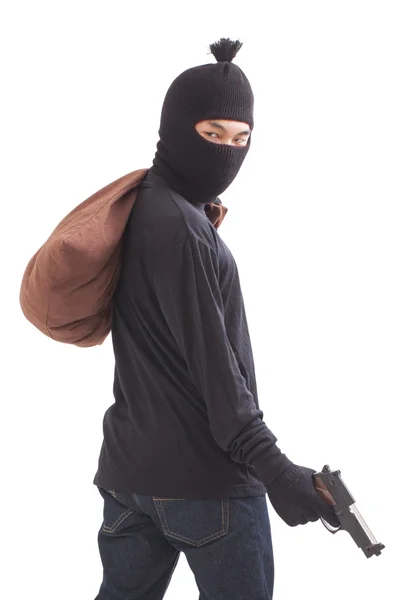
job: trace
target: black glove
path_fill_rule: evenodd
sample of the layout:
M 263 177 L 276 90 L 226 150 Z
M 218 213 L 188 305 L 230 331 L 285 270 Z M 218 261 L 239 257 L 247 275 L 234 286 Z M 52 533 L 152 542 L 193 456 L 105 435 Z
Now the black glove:
M 339 526 L 339 522 L 333 509 L 319 494 L 315 489 L 313 475 L 316 471 L 308 468 L 292 464 L 267 487 L 268 496 L 273 507 L 279 516 L 290 526 L 296 526 L 300 524 L 305 524 L 311 521 L 316 521 L 321 517 L 327 522 L 334 527 Z

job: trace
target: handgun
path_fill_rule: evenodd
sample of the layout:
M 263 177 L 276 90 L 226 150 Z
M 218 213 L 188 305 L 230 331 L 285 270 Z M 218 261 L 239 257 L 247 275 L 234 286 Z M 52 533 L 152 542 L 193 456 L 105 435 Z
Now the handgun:
M 325 465 L 320 473 L 314 473 L 315 486 L 319 494 L 332 506 L 340 524 L 338 527 L 333 527 L 322 518 L 321 520 L 325 527 L 332 533 L 336 533 L 340 530 L 345 530 L 350 534 L 354 541 L 363 551 L 367 558 L 373 555 L 380 555 L 382 550 L 386 547 L 382 543 L 378 543 L 355 505 L 355 500 L 342 479 L 340 470 L 331 471 L 329 465 Z

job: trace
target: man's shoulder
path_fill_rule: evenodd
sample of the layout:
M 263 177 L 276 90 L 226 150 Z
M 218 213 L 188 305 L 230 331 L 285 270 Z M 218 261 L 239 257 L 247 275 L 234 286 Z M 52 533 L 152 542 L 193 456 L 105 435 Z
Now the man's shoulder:
M 169 185 L 159 185 L 153 180 L 149 182 L 144 181 L 140 188 L 136 203 L 134 219 L 138 227 L 144 227 L 152 232 L 159 240 L 170 241 L 171 246 L 179 241 L 192 236 L 202 238 L 208 241 L 214 241 L 215 229 L 202 206 L 194 206 Z

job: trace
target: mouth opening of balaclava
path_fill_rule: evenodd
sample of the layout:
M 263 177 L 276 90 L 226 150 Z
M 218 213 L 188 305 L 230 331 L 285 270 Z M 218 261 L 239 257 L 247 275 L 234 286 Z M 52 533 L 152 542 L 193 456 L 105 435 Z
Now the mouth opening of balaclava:
M 184 71 L 173 82 L 167 92 L 162 109 L 157 150 L 150 170 L 163 178 L 189 202 L 206 203 L 214 202 L 220 193 L 225 191 L 235 178 L 250 148 L 250 136 L 245 147 L 239 147 L 207 141 L 195 130 L 195 125 L 202 120 L 223 119 L 247 123 L 252 131 L 254 125 L 253 116 L 254 98 L 250 84 L 242 70 L 231 62 L 242 45 L 239 41 L 234 42 L 225 38 L 209 46 L 218 62 L 199 66 Z

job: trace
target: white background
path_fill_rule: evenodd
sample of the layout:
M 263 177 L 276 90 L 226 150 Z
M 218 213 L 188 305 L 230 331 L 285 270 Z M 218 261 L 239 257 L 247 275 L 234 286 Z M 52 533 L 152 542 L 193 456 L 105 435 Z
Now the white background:
M 296 462 L 319 470 L 326 463 L 338 468 L 375 536 L 387 546 L 381 556 L 367 559 L 345 532 L 333 536 L 319 523 L 289 529 L 270 508 L 276 564 L 275 600 L 392 599 L 399 597 L 399 364 L 400 153 L 399 2 L 379 1 L 185 2 L 81 2 L 13 2 L 1 10 L 1 72 L 2 306 L 1 449 L 2 591 L 6 599 L 39 598 L 43 600 L 88 600 L 96 596 L 102 575 L 96 536 L 102 520 L 103 501 L 92 482 L 101 445 L 103 413 L 112 402 L 113 361 L 110 337 L 102 347 L 81 349 L 52 342 L 27 322 L 19 308 L 19 287 L 27 262 L 66 214 L 98 189 L 128 172 L 151 165 L 157 140 L 161 105 L 169 83 L 186 68 L 214 61 L 206 46 L 221 37 L 239 38 L 244 44 L 235 61 L 249 77 L 255 96 L 255 126 L 251 150 L 236 180 L 220 199 L 230 209 L 219 232 L 238 262 L 253 345 L 260 399 L 266 423 L 277 435 L 280 447 Z M 194 580 L 182 555 L 165 599 L 197 599 Z

